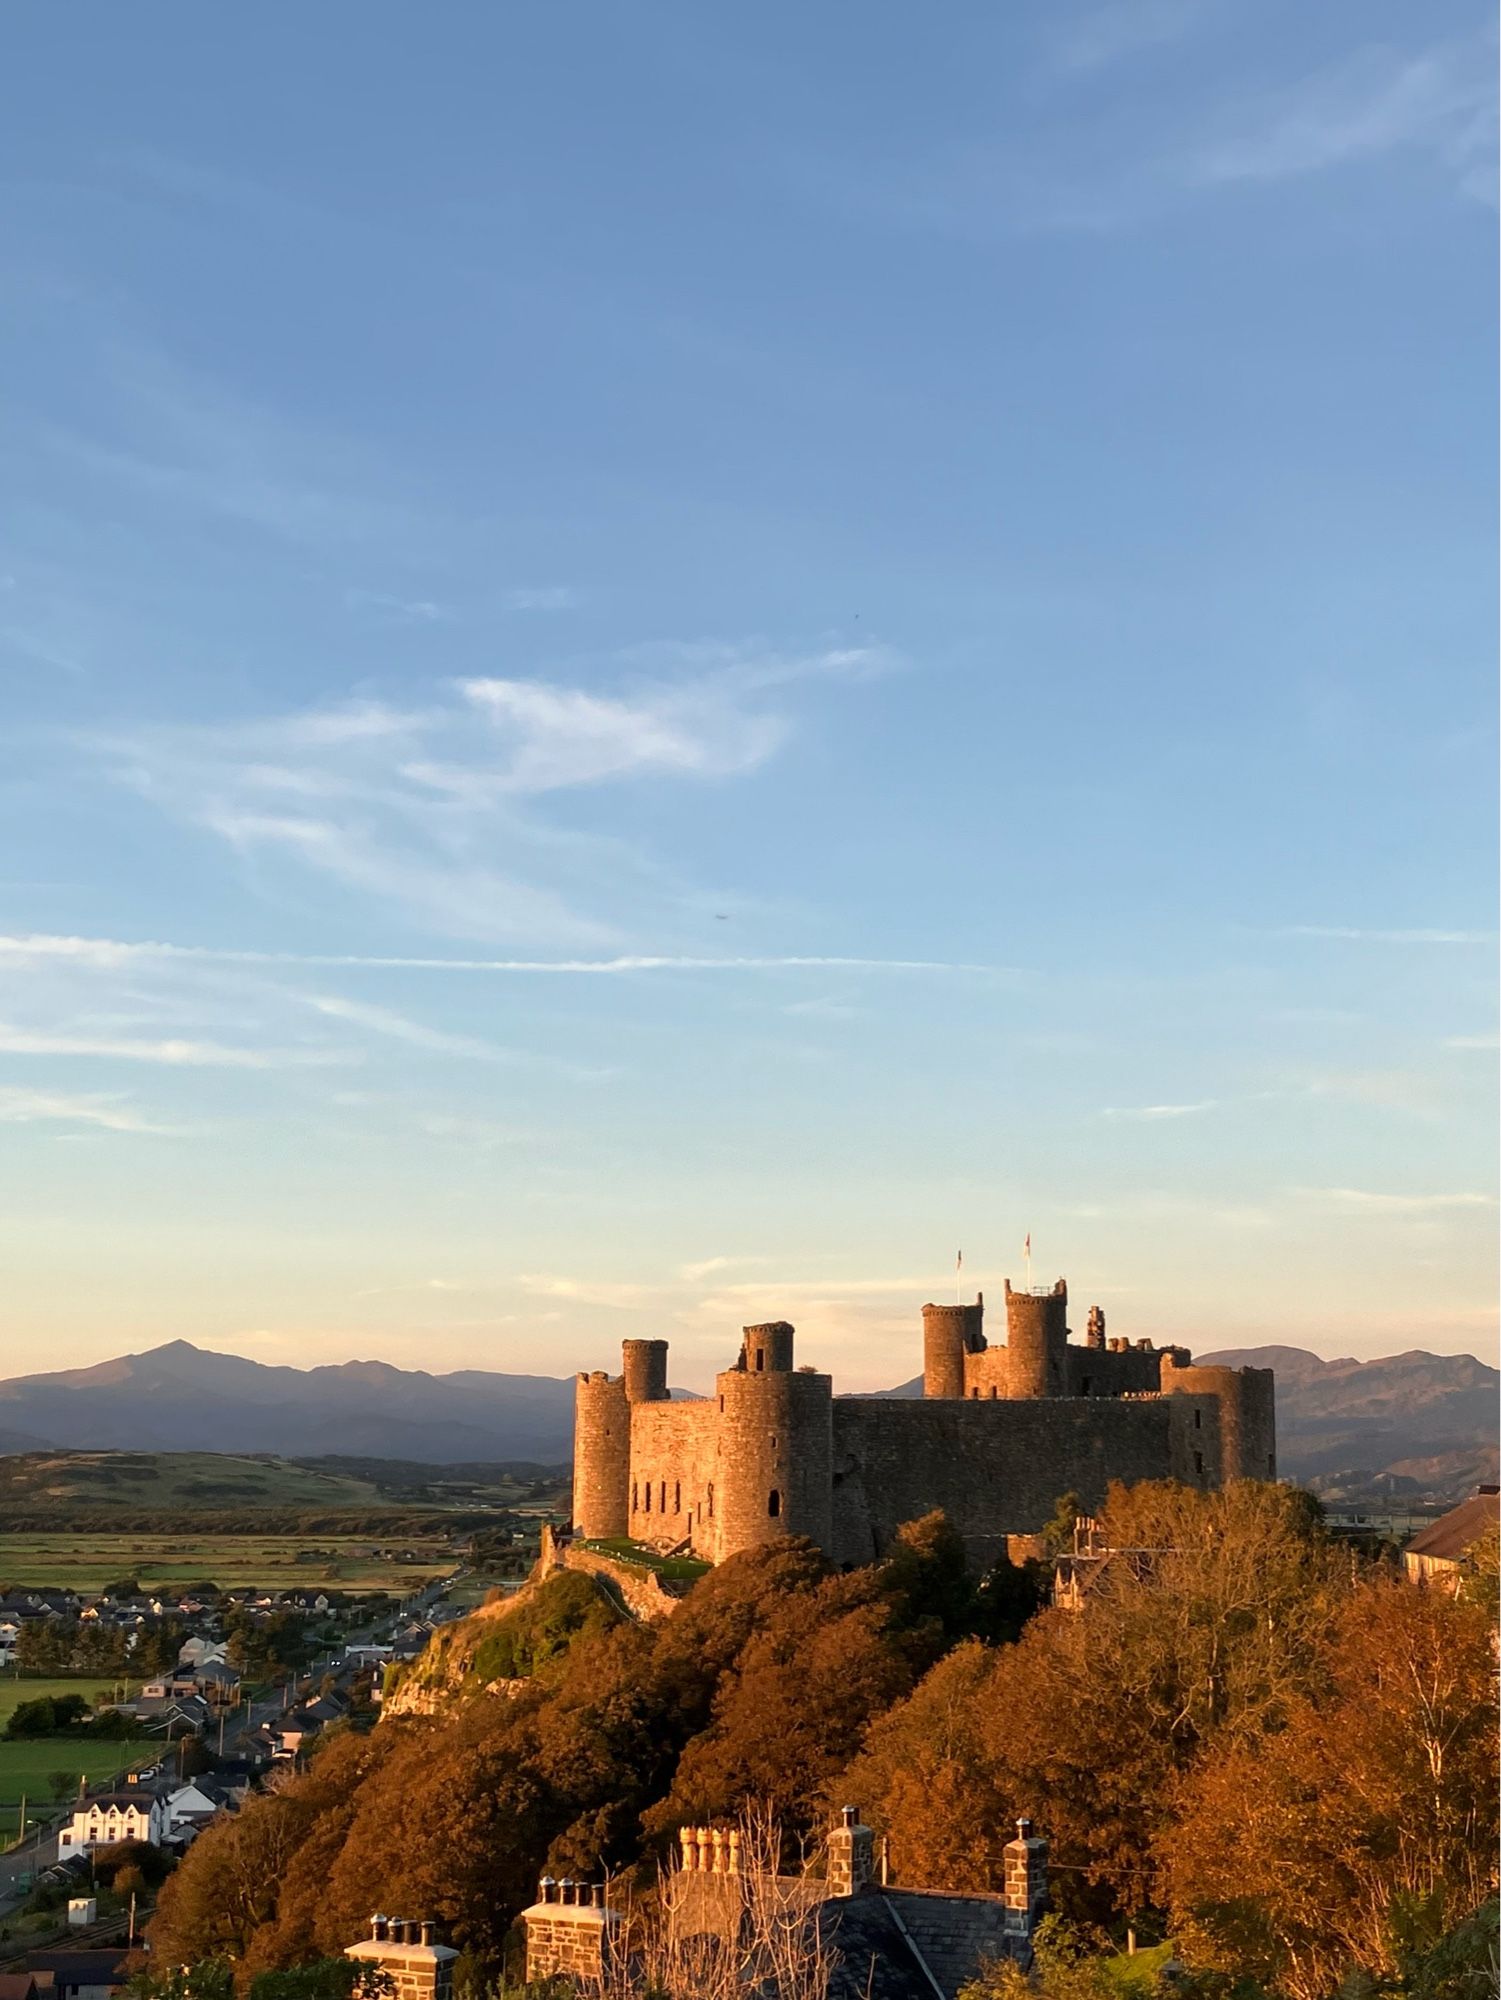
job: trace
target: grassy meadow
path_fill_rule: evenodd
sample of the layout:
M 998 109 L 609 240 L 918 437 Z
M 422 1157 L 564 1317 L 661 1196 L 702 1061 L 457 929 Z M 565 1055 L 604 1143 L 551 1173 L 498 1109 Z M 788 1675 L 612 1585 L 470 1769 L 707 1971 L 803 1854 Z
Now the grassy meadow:
M 20 1589 L 49 1586 L 90 1594 L 123 1577 L 137 1577 L 147 1590 L 207 1581 L 226 1589 L 245 1586 L 283 1591 L 324 1586 L 349 1591 L 385 1590 L 399 1596 L 457 1567 L 457 1557 L 434 1538 L 398 1535 L 375 1542 L 369 1537 L 255 1534 L 238 1535 L 51 1533 L 7 1532 L 0 1525 L 0 1584 Z M 372 1554 L 374 1547 L 412 1552 L 412 1560 L 391 1560 Z
M 93 1783 L 161 1755 L 164 1747 L 159 1737 L 112 1742 L 49 1738 L 9 1741 L 2 1734 L 15 1708 L 23 1701 L 78 1693 L 90 1702 L 106 1687 L 106 1677 L 92 1676 L 18 1678 L 11 1669 L 0 1676 L 0 1846 L 19 1834 L 19 1805 L 23 1794 L 28 1802 L 27 1823 L 33 1823 L 53 1804 L 52 1774 L 69 1771 L 75 1791 L 81 1775 Z M 134 1694 L 139 1682 L 121 1684 L 124 1694 Z

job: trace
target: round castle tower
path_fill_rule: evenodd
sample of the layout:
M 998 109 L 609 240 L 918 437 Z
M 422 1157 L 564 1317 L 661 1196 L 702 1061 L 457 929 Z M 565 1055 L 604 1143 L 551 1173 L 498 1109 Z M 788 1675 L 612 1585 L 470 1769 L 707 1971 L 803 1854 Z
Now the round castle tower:
M 829 1375 L 793 1370 L 794 1328 L 783 1321 L 746 1328 L 738 1367 L 717 1376 L 719 1489 L 715 1517 L 716 1560 L 785 1535 L 806 1535 L 825 1548 L 832 1546 L 832 1383 Z
M 1267 1369 L 1178 1364 L 1176 1356 L 1187 1352 L 1180 1348 L 1166 1351 L 1161 1364 L 1162 1393 L 1213 1397 L 1218 1404 L 1219 1447 L 1217 1473 L 1220 1484 L 1247 1477 L 1264 1480 L 1276 1478 L 1275 1439 L 1274 1371 Z
M 1007 1399 L 1036 1399 L 1066 1395 L 1067 1282 L 1060 1278 L 1050 1292 L 1015 1292 L 1006 1280 L 1007 1358 L 1006 1393 Z
M 983 1329 L 983 1294 L 979 1294 L 973 1304 L 927 1304 L 922 1307 L 924 1355 L 923 1394 L 925 1398 L 959 1399 L 965 1396 L 964 1355 L 982 1352 L 987 1347 Z
M 573 1523 L 579 1534 L 590 1539 L 626 1536 L 630 1530 L 631 1407 L 636 1403 L 668 1400 L 666 1340 L 639 1339 L 622 1342 L 623 1376 L 613 1379 L 602 1371 L 578 1375 L 575 1392 Z

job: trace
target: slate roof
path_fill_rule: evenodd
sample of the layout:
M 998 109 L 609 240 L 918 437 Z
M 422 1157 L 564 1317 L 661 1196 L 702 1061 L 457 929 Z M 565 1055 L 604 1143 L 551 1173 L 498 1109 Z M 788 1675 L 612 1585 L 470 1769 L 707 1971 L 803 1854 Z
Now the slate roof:
M 1001 1898 L 888 1888 L 823 1902 L 818 1911 L 820 1933 L 839 1955 L 828 2000 L 937 2000 L 935 1985 L 948 2000 L 977 1975 L 985 1962 L 1009 1955 Z
M 1478 1492 L 1424 1528 L 1406 1546 L 1403 1553 L 1442 1561 L 1457 1562 L 1496 1525 L 1501 1515 L 1501 1498 L 1495 1489 Z
M 85 1986 L 111 1986 L 123 1983 L 127 1947 L 122 1945 L 114 1948 L 44 1951 L 31 1952 L 25 1960 L 25 1970 L 34 1973 L 51 1973 L 58 1993 L 64 1994 Z

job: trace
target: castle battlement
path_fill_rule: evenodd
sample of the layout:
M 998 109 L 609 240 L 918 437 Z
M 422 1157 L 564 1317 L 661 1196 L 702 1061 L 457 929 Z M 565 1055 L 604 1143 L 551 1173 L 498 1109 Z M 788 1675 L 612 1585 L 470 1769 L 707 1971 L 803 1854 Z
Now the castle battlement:
M 631 1537 L 662 1548 L 686 1548 L 712 1562 L 784 1535 L 807 1535 L 842 1564 L 866 1563 L 884 1552 L 901 1523 L 941 1507 L 953 1521 L 977 1567 L 994 1562 L 1012 1536 L 1036 1534 L 1066 1490 L 1097 1508 L 1110 1481 L 1173 1477 L 1205 1490 L 1236 1478 L 1276 1478 L 1272 1371 L 1194 1365 L 1188 1348 L 1107 1336 L 1102 1309 L 1091 1308 L 1082 1345 L 1069 1332 L 1066 1280 L 1048 1289 L 1004 1289 L 1006 1343 L 991 1347 L 984 1331 L 984 1300 L 922 1307 L 923 1393 L 919 1399 L 835 1395 L 831 1377 L 795 1360 L 795 1329 L 785 1320 L 745 1327 L 735 1363 L 717 1376 L 712 1397 L 674 1402 L 667 1385 L 667 1341 L 626 1340 L 620 1377 L 597 1371 L 577 1375 L 573 1514 L 576 1529 L 587 1538 Z

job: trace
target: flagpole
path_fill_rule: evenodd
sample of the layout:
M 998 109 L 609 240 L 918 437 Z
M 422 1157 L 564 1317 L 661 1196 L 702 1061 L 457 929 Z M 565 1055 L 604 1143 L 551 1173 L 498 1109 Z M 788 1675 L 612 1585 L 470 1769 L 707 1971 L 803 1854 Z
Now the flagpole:
M 1025 1282 L 1027 1291 L 1032 1292 L 1030 1231 L 1028 1232 L 1024 1243 Z
M 956 1305 L 962 1304 L 962 1249 L 956 1253 Z

